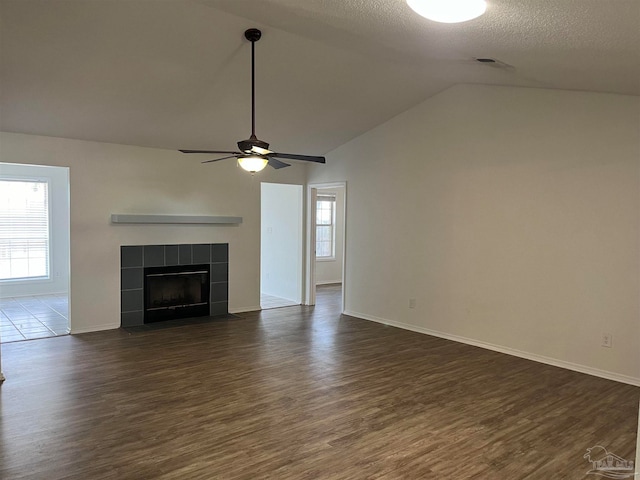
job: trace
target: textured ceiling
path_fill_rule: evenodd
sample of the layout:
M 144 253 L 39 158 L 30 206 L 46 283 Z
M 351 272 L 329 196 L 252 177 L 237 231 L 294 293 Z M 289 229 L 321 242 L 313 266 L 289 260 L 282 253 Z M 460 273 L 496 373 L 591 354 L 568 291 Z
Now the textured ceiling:
M 260 27 L 264 36 L 257 44 L 257 134 L 278 150 L 321 155 L 444 89 L 460 82 L 567 89 L 640 95 L 640 0 L 488 0 L 487 13 L 478 19 L 456 25 L 435 23 L 418 16 L 401 0 L 43 0 L 0 0 L 1 28 L 1 105 L 0 130 L 164 148 L 230 149 L 250 134 L 250 44 L 242 37 L 245 28 Z M 502 69 L 475 62 L 478 57 L 494 57 L 505 64 Z

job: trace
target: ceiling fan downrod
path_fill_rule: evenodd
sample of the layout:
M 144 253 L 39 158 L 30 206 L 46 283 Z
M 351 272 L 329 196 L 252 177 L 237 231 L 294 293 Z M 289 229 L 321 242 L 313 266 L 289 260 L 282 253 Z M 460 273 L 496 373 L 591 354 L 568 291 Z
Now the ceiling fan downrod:
M 244 34 L 245 38 L 251 42 L 251 100 L 252 122 L 251 139 L 257 139 L 255 132 L 255 43 L 260 39 L 262 34 L 260 30 L 255 28 L 247 29 Z

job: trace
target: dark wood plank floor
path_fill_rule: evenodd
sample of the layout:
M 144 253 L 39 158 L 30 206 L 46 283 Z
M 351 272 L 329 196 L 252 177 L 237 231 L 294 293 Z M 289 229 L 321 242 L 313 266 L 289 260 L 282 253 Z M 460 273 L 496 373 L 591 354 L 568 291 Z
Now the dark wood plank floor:
M 336 287 L 320 289 L 316 308 L 296 306 L 245 315 L 241 318 L 131 333 L 119 330 L 2 345 L 2 366 L 8 380 L 0 387 L 0 478 L 5 479 L 467 479 L 584 479 L 591 465 L 582 457 L 588 448 L 598 444 L 626 459 L 634 459 L 639 388 L 629 386 L 456 343 L 340 315 Z

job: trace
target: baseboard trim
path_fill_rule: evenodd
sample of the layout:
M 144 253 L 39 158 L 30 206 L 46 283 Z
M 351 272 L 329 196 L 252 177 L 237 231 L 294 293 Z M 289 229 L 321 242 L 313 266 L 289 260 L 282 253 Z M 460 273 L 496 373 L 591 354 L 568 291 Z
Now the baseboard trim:
M 72 335 L 78 334 L 89 333 L 120 328 L 120 323 L 115 323 L 111 324 L 105 324 L 88 327 L 82 328 L 76 328 L 72 327 L 69 332 Z
M 518 357 L 533 361 L 574 371 L 602 378 L 636 386 L 640 386 L 640 378 L 633 377 L 582 365 L 511 348 L 452 334 L 450 334 L 413 325 L 394 321 L 354 311 L 345 311 L 344 314 L 358 318 L 399 328 L 458 342 Z
M 229 309 L 229 313 L 233 314 L 250 312 L 259 311 L 261 310 L 261 307 L 258 305 L 259 306 L 240 307 Z

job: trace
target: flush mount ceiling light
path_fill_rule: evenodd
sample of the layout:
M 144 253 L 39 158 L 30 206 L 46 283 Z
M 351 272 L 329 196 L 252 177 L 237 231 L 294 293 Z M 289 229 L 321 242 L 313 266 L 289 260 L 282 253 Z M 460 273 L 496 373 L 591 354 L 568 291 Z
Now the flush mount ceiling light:
M 439 22 L 446 23 L 457 23 L 467 21 L 480 16 L 486 12 L 486 2 L 483 0 L 406 0 L 408 5 L 418 14 L 428 19 Z

